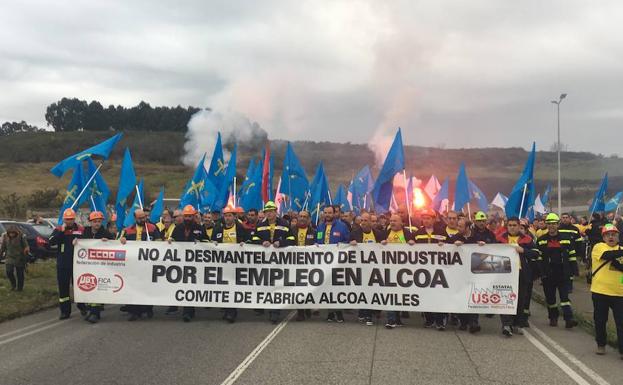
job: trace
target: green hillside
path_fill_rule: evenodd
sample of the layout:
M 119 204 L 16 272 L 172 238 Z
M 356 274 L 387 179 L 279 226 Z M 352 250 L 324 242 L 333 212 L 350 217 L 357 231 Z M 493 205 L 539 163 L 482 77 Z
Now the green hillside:
M 58 189 L 62 194 L 71 176 L 58 179 L 48 172 L 54 163 L 68 156 L 111 136 L 111 132 L 44 132 L 40 133 L 23 133 L 0 137 L 0 199 L 14 193 L 25 202 L 31 193 L 47 188 Z M 454 181 L 460 162 L 465 162 L 469 177 L 476 182 L 490 199 L 498 191 L 508 193 L 520 173 L 528 154 L 524 149 L 515 148 L 445 149 L 405 146 L 408 173 L 426 181 L 434 173 L 441 181 L 446 177 Z M 102 171 L 112 190 L 116 190 L 123 149 L 127 146 L 131 149 L 138 176 L 145 178 L 147 197 L 154 198 L 163 184 L 169 197 L 178 197 L 185 182 L 192 175 L 192 169 L 183 165 L 181 161 L 185 139 L 183 132 L 137 132 L 126 133 Z M 591 197 L 605 171 L 610 175 L 610 193 L 623 189 L 623 159 L 582 152 L 563 152 L 562 157 L 563 191 L 565 204 L 585 204 Z M 323 160 L 333 190 L 340 183 L 347 184 L 357 170 L 367 164 L 374 166 L 374 155 L 365 144 L 300 141 L 292 143 L 311 180 L 318 161 Z M 542 191 L 549 182 L 555 187 L 556 175 L 556 154 L 552 152 L 538 151 L 535 174 L 537 188 Z M 251 157 L 259 158 L 261 149 L 241 145 L 238 154 L 238 176 L 240 181 Z M 275 187 L 280 174 L 286 142 L 274 139 L 271 144 L 275 167 Z M 373 167 L 374 174 L 379 171 Z

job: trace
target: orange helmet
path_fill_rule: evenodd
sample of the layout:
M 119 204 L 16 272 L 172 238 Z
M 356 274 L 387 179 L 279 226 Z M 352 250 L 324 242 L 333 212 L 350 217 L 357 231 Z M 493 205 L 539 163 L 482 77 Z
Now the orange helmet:
M 183 209 L 182 214 L 185 215 L 195 215 L 196 213 L 195 208 L 191 205 L 186 205 Z
M 72 208 L 68 208 L 64 210 L 63 215 L 63 219 L 74 219 L 76 218 L 76 214 L 74 210 Z
M 223 214 L 232 213 L 236 214 L 236 208 L 230 205 L 229 205 L 225 207 L 222 212 Z
M 429 208 L 427 208 L 423 210 L 422 209 L 421 216 L 429 216 L 433 218 L 437 217 L 436 216 L 436 214 L 434 210 Z
M 98 219 L 104 220 L 104 216 L 102 212 L 98 211 L 94 211 L 89 214 L 89 221 L 92 221 Z

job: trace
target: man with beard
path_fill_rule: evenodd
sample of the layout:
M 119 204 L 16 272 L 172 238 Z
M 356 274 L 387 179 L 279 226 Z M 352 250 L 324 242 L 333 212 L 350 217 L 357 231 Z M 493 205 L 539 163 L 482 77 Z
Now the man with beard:
M 206 239 L 205 233 L 203 227 L 195 221 L 196 211 L 192 205 L 187 205 L 182 209 L 183 223 L 175 226 L 171 236 L 167 241 L 169 242 L 173 241 L 180 242 L 199 242 Z M 195 315 L 195 307 L 183 307 L 183 322 L 190 322 Z
M 104 216 L 102 212 L 94 211 L 89 214 L 90 226 L 85 227 L 81 239 L 100 239 L 103 241 L 114 240 L 114 235 L 110 233 L 107 229 L 102 226 Z M 100 315 L 103 305 L 91 303 L 92 304 L 87 304 L 88 313 L 85 319 L 87 322 L 96 323 L 100 320 Z M 74 246 L 77 242 L 77 239 L 74 239 Z
M 212 234 L 212 241 L 217 243 L 234 244 L 243 244 L 249 240 L 247 231 L 237 219 L 235 213 L 235 207 L 227 206 L 223 211 L 222 223 L 221 221 L 216 222 Z M 229 323 L 235 323 L 237 316 L 237 308 L 226 308 L 224 314 L 223 319 Z
M 291 229 L 291 234 L 295 237 L 294 242 L 289 245 L 304 246 L 314 245 L 316 240 L 316 230 L 311 223 L 310 219 L 310 215 L 308 211 L 303 210 L 298 214 L 297 227 Z M 307 309 L 303 310 L 297 310 L 297 321 L 304 321 L 307 317 L 307 319 L 311 318 L 311 309 Z
M 134 213 L 135 224 L 132 225 L 124 229 L 121 234 L 119 239 L 122 244 L 126 244 L 127 241 L 153 241 L 161 239 L 161 234 L 155 225 L 147 222 L 147 217 L 145 213 L 142 209 L 136 209 Z M 136 321 L 144 314 L 149 318 L 153 317 L 153 305 L 127 305 L 126 308 L 130 314 L 128 321 Z

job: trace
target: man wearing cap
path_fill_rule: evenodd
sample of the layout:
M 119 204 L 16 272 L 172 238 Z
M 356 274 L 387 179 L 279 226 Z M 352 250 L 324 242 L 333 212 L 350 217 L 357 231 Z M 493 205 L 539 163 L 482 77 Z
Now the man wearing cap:
M 482 211 L 478 211 L 474 216 L 474 226 L 472 234 L 474 239 L 479 243 L 490 244 L 497 243 L 495 235 L 491 232 L 487 226 L 487 215 Z
M 249 240 L 248 233 L 241 223 L 236 219 L 235 208 L 227 205 L 223 211 L 223 216 L 222 221 L 216 222 L 212 234 L 212 241 L 217 243 L 234 244 L 243 244 Z M 225 308 L 223 319 L 229 323 L 234 323 L 237 317 L 237 308 Z
M 59 301 L 60 315 L 59 319 L 63 320 L 69 318 L 71 314 L 70 285 L 72 283 L 73 271 L 73 257 L 74 247 L 73 243 L 74 239 L 81 237 L 85 229 L 75 222 L 76 214 L 73 209 L 69 208 L 63 212 L 63 224 L 55 228 L 50 236 L 49 241 L 50 245 L 58 245 L 57 254 L 57 278 L 59 294 Z M 77 306 L 83 316 L 87 316 L 87 307 L 83 304 L 79 303 Z
M 122 231 L 119 239 L 122 244 L 124 244 L 128 241 L 155 241 L 161 239 L 161 235 L 157 227 L 153 224 L 147 222 L 147 217 L 145 213 L 141 208 L 134 211 L 135 223 Z M 127 305 L 127 309 L 130 314 L 128 321 L 135 321 L 141 318 L 142 314 L 145 314 L 149 318 L 153 317 L 153 305 Z
M 542 260 L 542 280 L 544 293 L 548 307 L 548 314 L 550 321 L 550 326 L 555 327 L 558 325 L 559 310 L 556 301 L 557 290 L 560 298 L 560 307 L 562 310 L 566 328 L 571 328 L 577 325 L 577 321 L 574 320 L 570 301 L 568 295 L 568 283 L 571 271 L 569 261 L 569 257 L 575 254 L 575 247 L 573 238 L 567 234 L 558 232 L 559 220 L 558 214 L 552 213 L 547 215 L 545 220 L 548 232 L 538 238 L 537 244 Z
M 351 239 L 350 244 L 355 247 L 359 243 L 379 243 L 383 240 L 388 238 L 385 232 L 375 229 L 372 226 L 370 215 L 369 213 L 362 213 L 360 216 L 361 220 L 359 226 L 355 226 L 350 234 Z M 368 309 L 361 309 L 358 313 L 358 320 L 368 326 L 373 326 L 374 324 L 372 317 L 372 310 Z
M 191 205 L 187 205 L 182 209 L 183 223 L 175 226 L 169 239 L 166 240 L 169 242 L 173 241 L 180 242 L 199 242 L 206 239 L 205 232 L 202 226 L 195 221 L 196 209 Z M 195 315 L 195 307 L 183 307 L 183 322 L 190 322 Z
M 623 357 L 623 249 L 619 244 L 620 233 L 616 226 L 612 224 L 605 224 L 602 228 L 602 234 L 603 242 L 598 243 L 593 247 L 591 255 L 592 261 L 592 276 L 591 289 L 594 312 L 595 335 L 597 346 L 596 354 L 601 355 L 605 354 L 605 348 L 607 341 L 606 325 L 608 320 L 609 309 L 612 309 L 614 319 L 617 332 L 618 348 L 621 360 Z
M 430 209 L 424 209 L 421 214 L 422 225 L 414 234 L 415 243 L 421 244 L 428 243 L 426 244 L 434 243 L 443 244 L 447 239 L 446 231 L 435 222 L 436 214 L 434 210 Z M 425 327 L 427 328 L 435 326 L 438 330 L 442 331 L 445 330 L 447 322 L 447 314 L 443 313 L 435 313 L 425 312 L 423 315 L 425 319 Z
M 102 225 L 104 217 L 103 213 L 99 211 L 92 211 L 89 215 L 90 226 L 85 226 L 83 233 L 80 237 L 82 239 L 100 239 L 103 241 L 114 240 L 114 235 L 112 234 Z M 102 305 L 91 303 L 87 305 L 88 313 L 85 319 L 87 322 L 96 323 L 100 320 L 100 316 Z M 74 239 L 74 246 L 77 242 L 77 239 Z
M 519 255 L 520 262 L 519 267 L 520 268 L 519 275 L 516 315 L 501 315 L 502 331 L 505 336 L 511 337 L 514 331 L 521 335 L 523 334 L 523 328 L 528 326 L 528 314 L 525 308 L 525 303 L 531 301 L 531 294 L 527 290 L 532 279 L 530 264 L 539 257 L 539 253 L 531 237 L 525 234 L 521 234 L 519 217 L 510 217 L 506 224 L 506 230 L 498 235 L 497 239 L 499 243 L 515 245 L 514 246 Z
M 277 248 L 295 244 L 295 236 L 290 233 L 290 229 L 288 223 L 277 215 L 277 207 L 273 201 L 268 201 L 264 206 L 265 219 L 258 223 L 254 233 L 251 237 L 251 244 L 260 244 L 266 247 L 273 246 Z M 280 309 L 271 309 L 269 312 L 269 319 L 274 325 L 279 321 L 280 313 Z
M 344 223 L 336 217 L 335 206 L 326 206 L 323 210 L 323 222 L 319 224 L 316 234 L 316 244 L 331 244 L 348 243 L 350 240 L 350 232 Z M 328 311 L 327 322 L 332 322 L 343 323 L 344 321 L 342 310 Z

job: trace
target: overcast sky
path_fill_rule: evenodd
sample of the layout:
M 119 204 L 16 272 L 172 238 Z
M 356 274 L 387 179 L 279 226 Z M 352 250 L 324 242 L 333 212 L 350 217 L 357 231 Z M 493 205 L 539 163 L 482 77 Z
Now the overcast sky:
M 518 146 L 528 148 L 534 139 L 538 148 L 548 149 L 555 140 L 555 111 L 550 101 L 563 92 L 570 94 L 561 105 L 562 140 L 570 149 L 623 154 L 623 33 L 623 1 L 377 1 L 169 1 L 105 1 L 19 1 L 3 2 L 0 18 L 0 121 L 23 121 L 44 126 L 45 106 L 65 96 L 133 107 L 142 99 L 154 105 L 178 105 L 209 106 L 221 111 L 236 111 L 259 123 L 274 138 L 365 142 L 401 127 L 406 144 L 453 147 Z

